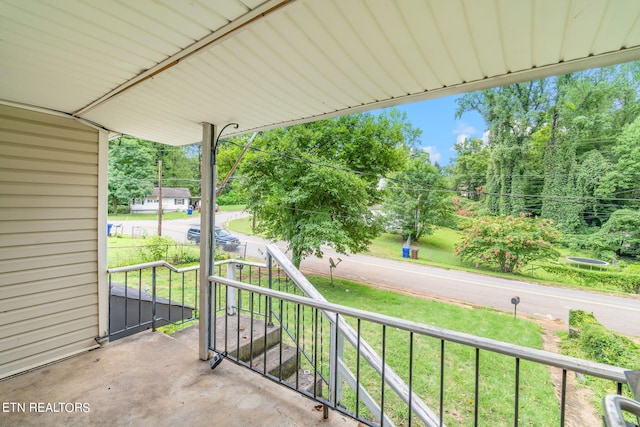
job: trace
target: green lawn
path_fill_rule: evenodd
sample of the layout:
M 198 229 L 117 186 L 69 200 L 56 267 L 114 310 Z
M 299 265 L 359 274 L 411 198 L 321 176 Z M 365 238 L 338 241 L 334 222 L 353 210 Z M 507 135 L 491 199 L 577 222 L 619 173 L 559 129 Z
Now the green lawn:
M 328 278 L 313 276 L 308 278 L 329 301 L 343 305 L 524 346 L 538 349 L 542 347 L 541 328 L 535 323 L 523 318 L 488 310 L 451 305 L 381 290 L 335 278 L 332 285 Z M 482 351 L 479 360 L 480 377 L 478 403 L 479 401 L 479 425 L 513 425 L 513 390 L 515 386 L 515 359 Z M 475 348 L 446 342 L 444 359 L 445 369 L 445 425 L 472 425 L 475 405 Z M 522 361 L 520 367 L 520 393 L 519 422 L 523 425 L 559 425 L 559 407 L 548 368 L 543 365 Z M 416 335 L 413 342 L 414 350 L 412 388 L 433 409 L 437 409 L 440 383 L 441 340 Z M 408 333 L 387 327 L 385 361 L 408 383 L 409 361 L 408 357 L 409 339 Z M 406 408 L 390 389 L 385 389 L 385 407 L 392 415 L 397 425 L 407 424 Z M 382 355 L 382 331 L 379 325 L 361 322 L 361 334 L 378 353 Z M 362 364 L 361 369 L 362 381 L 373 396 L 381 396 L 380 377 Z M 355 373 L 356 351 L 346 345 L 345 358 Z M 345 405 L 355 404 L 355 396 L 349 391 L 345 391 Z M 355 329 L 358 323 L 349 321 Z

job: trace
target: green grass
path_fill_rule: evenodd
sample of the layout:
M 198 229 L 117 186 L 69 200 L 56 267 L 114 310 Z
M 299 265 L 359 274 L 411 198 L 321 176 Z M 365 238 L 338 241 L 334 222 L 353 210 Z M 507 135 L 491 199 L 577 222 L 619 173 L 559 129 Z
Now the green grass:
M 376 289 L 341 279 L 334 279 L 332 286 L 328 278 L 314 276 L 309 279 L 329 301 L 343 305 L 515 344 L 538 349 L 542 347 L 541 328 L 533 322 L 495 311 L 457 306 Z M 513 358 L 482 351 L 480 355 L 479 425 L 513 425 L 515 362 Z M 475 348 L 446 342 L 444 355 L 445 373 L 445 425 L 472 425 L 475 402 Z M 521 425 L 559 425 L 559 406 L 547 366 L 521 361 L 519 421 Z M 412 389 L 432 408 L 438 408 L 440 384 L 441 340 L 416 335 L 413 342 L 414 350 Z M 408 357 L 409 335 L 403 331 L 387 328 L 385 361 L 408 383 L 409 361 Z M 385 388 L 385 406 L 399 426 L 407 423 L 406 408 L 389 388 Z M 382 354 L 382 329 L 380 325 L 362 321 L 360 330 L 364 338 L 378 353 Z M 380 377 L 368 369 L 363 363 L 361 367 L 362 380 L 373 397 L 381 398 Z M 345 345 L 345 358 L 355 373 L 356 350 Z M 345 405 L 355 405 L 355 394 L 345 391 Z M 355 329 L 358 323 L 349 321 Z M 368 412 L 361 406 L 360 411 Z
M 446 228 L 437 228 L 433 235 L 423 236 L 418 243 L 413 242 L 410 247 L 418 249 L 418 259 L 409 261 L 447 267 L 462 267 L 460 259 L 454 255 L 455 245 L 461 238 L 461 234 L 457 231 Z M 368 254 L 372 256 L 392 259 L 407 260 L 406 258 L 402 258 L 402 248 L 405 242 L 400 235 L 387 233 L 384 233 L 375 239 L 369 247 Z
M 107 253 L 108 261 L 108 268 L 138 264 L 158 260 L 153 258 L 152 253 L 149 247 L 152 243 L 153 236 L 148 238 L 135 238 L 125 235 L 118 235 L 116 236 L 109 236 L 107 241 L 108 249 Z M 172 264 L 177 265 L 186 263 L 197 263 L 199 258 L 199 247 L 196 245 L 184 244 L 164 245 L 157 253 L 162 253 L 162 258 Z

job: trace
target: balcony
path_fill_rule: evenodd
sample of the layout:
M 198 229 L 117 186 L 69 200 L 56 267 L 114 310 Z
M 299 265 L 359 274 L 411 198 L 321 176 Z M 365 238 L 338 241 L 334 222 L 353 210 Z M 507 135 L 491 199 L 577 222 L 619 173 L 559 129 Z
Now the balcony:
M 356 420 L 363 425 L 581 425 L 568 414 L 577 405 L 570 379 L 573 373 L 607 380 L 612 394 L 627 392 L 625 369 L 491 340 L 328 303 L 275 246 L 268 246 L 266 264 L 234 260 L 218 263 L 206 286 L 210 301 L 209 329 L 204 333 L 193 327 L 169 336 L 150 330 L 114 342 L 108 346 L 2 382 L 3 417 L 33 425 L 113 424 L 164 425 L 187 421 L 197 425 L 219 420 L 229 425 L 355 425 Z M 123 330 L 111 325 L 112 337 L 167 323 L 188 321 L 197 311 L 185 315 L 185 307 L 196 307 L 199 290 L 197 268 L 179 269 L 162 262 L 110 270 L 110 285 L 123 284 L 135 298 L 125 298 L 125 313 L 135 313 L 123 321 Z M 198 360 L 199 341 L 203 339 L 214 358 L 224 356 L 224 362 L 217 365 Z M 532 382 L 547 381 L 551 399 L 543 400 L 530 392 Z M 491 379 L 493 365 L 499 366 L 500 381 Z M 140 297 L 151 287 L 149 304 Z M 167 311 L 159 310 L 159 300 L 166 304 Z M 546 413 L 545 421 L 540 424 L 539 413 Z M 454 384 L 464 395 L 452 392 Z M 638 411 L 634 403 L 624 408 Z

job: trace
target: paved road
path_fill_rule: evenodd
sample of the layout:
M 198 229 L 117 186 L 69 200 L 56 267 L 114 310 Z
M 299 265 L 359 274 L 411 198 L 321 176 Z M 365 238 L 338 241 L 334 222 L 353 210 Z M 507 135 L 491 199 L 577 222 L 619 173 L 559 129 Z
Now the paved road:
M 579 309 L 594 313 L 597 319 L 610 329 L 624 334 L 640 337 L 640 298 L 623 298 L 565 288 L 538 285 L 519 281 L 498 278 L 466 272 L 430 267 L 415 263 L 376 258 L 364 255 L 341 255 L 327 248 L 323 259 L 313 258 L 304 259 L 301 266 L 303 270 L 325 274 L 329 274 L 329 256 L 335 260 L 338 256 L 343 260 L 333 272 L 334 276 L 356 281 L 363 281 L 377 284 L 387 288 L 421 294 L 425 296 L 458 301 L 480 306 L 491 307 L 513 313 L 512 297 L 519 296 L 521 301 L 516 310 L 519 315 L 543 316 L 552 319 L 560 319 L 566 324 L 569 308 Z M 192 219 L 167 221 L 163 226 L 163 235 L 169 235 L 178 241 L 184 241 L 188 224 L 199 223 L 198 217 Z M 265 241 L 255 236 L 244 236 L 234 232 L 246 244 L 247 256 L 263 257 Z M 157 221 L 130 221 L 122 226 L 127 234 L 135 224 L 141 226 L 150 234 L 157 232 Z M 239 212 L 219 212 L 215 220 L 218 225 L 243 215 Z M 277 244 L 284 251 L 285 244 Z
M 132 214 L 127 220 L 119 221 L 109 221 L 114 225 L 118 225 L 117 232 L 130 236 L 134 233 L 144 233 L 147 235 L 156 235 L 158 230 L 158 224 L 157 220 L 136 220 Z M 162 228 L 162 235 L 169 237 L 178 242 L 187 242 L 186 235 L 188 228 L 192 225 L 200 225 L 200 216 L 192 216 L 194 217 L 183 219 L 176 219 L 163 221 Z M 223 225 L 230 220 L 238 218 L 247 215 L 242 212 L 235 211 L 231 212 L 220 211 L 216 215 L 216 225 Z M 116 228 L 112 228 L 112 232 L 116 232 Z
M 329 256 L 336 260 L 338 256 L 343 260 L 333 271 L 334 276 L 356 281 L 361 281 L 378 284 L 386 288 L 410 292 L 445 300 L 452 300 L 485 307 L 491 307 L 513 313 L 514 307 L 511 301 L 512 297 L 519 296 L 520 302 L 517 307 L 517 314 L 559 319 L 566 325 L 569 309 L 578 309 L 593 313 L 599 321 L 611 330 L 640 338 L 640 298 L 624 298 L 560 287 L 545 286 L 519 281 L 499 278 L 462 271 L 450 270 L 409 262 L 389 260 L 363 255 L 341 255 L 330 249 L 326 249 L 323 258 L 306 258 L 301 265 L 302 270 L 324 274 L 329 274 Z M 239 236 L 241 240 L 247 242 L 250 254 L 252 247 L 258 247 L 265 244 L 263 240 L 253 236 Z M 285 250 L 285 244 L 277 244 L 281 249 Z

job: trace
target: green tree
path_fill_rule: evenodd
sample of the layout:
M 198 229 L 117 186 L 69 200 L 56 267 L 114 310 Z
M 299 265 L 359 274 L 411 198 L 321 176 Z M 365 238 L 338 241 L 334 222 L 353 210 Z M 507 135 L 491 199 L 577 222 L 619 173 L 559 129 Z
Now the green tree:
M 108 179 L 108 198 L 113 207 L 113 212 L 117 214 L 119 205 L 128 204 L 133 198 L 143 198 L 152 193 L 157 174 L 153 159 L 153 151 L 148 142 L 130 137 L 120 137 L 109 142 Z
M 628 209 L 621 209 L 612 213 L 608 220 L 599 231 L 591 236 L 592 248 L 596 248 L 599 256 L 605 256 L 614 254 L 618 256 L 636 257 L 640 257 L 640 211 Z
M 163 186 L 177 188 L 188 188 L 193 196 L 200 195 L 200 159 L 199 146 L 171 146 L 157 143 L 149 142 L 154 154 L 152 164 L 157 164 L 161 159 L 162 163 Z
M 620 207 L 631 206 L 637 206 L 640 195 L 640 116 L 634 122 L 626 126 L 614 145 L 612 150 L 615 157 L 615 162 L 607 174 L 602 178 L 596 191 L 598 196 L 610 199 Z
M 453 221 L 453 206 L 449 200 L 449 195 L 445 188 L 445 179 L 440 169 L 430 163 L 429 154 L 422 150 L 414 152 L 406 169 L 392 174 L 386 185 L 386 194 L 383 209 L 386 221 L 397 225 L 402 229 L 403 239 L 410 237 L 412 241 L 418 241 L 422 235 L 432 234 L 435 226 L 443 226 L 450 225 Z
M 488 162 L 488 148 L 482 139 L 474 138 L 458 142 L 454 145 L 457 155 L 449 169 L 452 183 L 454 187 L 468 198 L 476 201 L 479 199 L 479 195 L 484 189 L 486 185 L 486 181 Z
M 559 254 L 551 245 L 559 238 L 559 233 L 551 220 L 543 219 L 536 217 L 532 218 L 522 213 L 517 216 L 506 216 L 484 217 L 472 222 L 464 232 L 463 240 L 456 246 L 456 254 L 466 261 L 472 262 L 477 265 L 486 264 L 498 266 L 502 272 L 514 272 L 533 260 L 540 261 L 556 259 Z
M 602 168 L 610 161 L 615 161 L 610 148 L 626 123 L 638 108 L 638 92 L 631 90 L 634 73 L 628 73 L 628 66 L 618 66 L 561 76 L 555 79 L 554 103 L 550 110 L 548 123 L 551 129 L 545 156 L 546 177 L 542 194 L 542 216 L 554 219 L 562 231 L 577 232 L 586 224 L 597 225 L 605 221 L 611 211 L 590 203 L 600 185 L 599 181 L 608 171 Z M 595 162 L 601 159 L 605 162 L 598 166 Z M 588 174 L 601 174 L 593 176 L 589 179 Z
M 476 111 L 482 115 L 489 128 L 489 152 L 486 189 L 487 197 L 487 208 L 494 214 L 513 214 L 528 209 L 524 196 L 528 187 L 527 160 L 529 156 L 531 136 L 543 124 L 548 102 L 545 79 L 470 93 L 465 95 L 459 99 L 456 114 L 458 118 L 467 111 Z
M 243 184 L 248 196 L 247 209 L 254 215 L 258 231 L 264 232 L 268 238 L 288 241 L 294 265 L 299 266 L 304 257 L 312 255 L 322 256 L 321 245 L 330 244 L 340 253 L 362 251 L 381 230 L 380 220 L 374 217 L 369 207 L 379 202 L 381 195 L 377 188 L 380 177 L 402 166 L 407 158 L 409 145 L 414 143 L 419 133 L 410 126 L 405 117 L 393 111 L 382 115 L 360 114 L 268 131 L 258 136 L 244 162 L 242 170 Z

